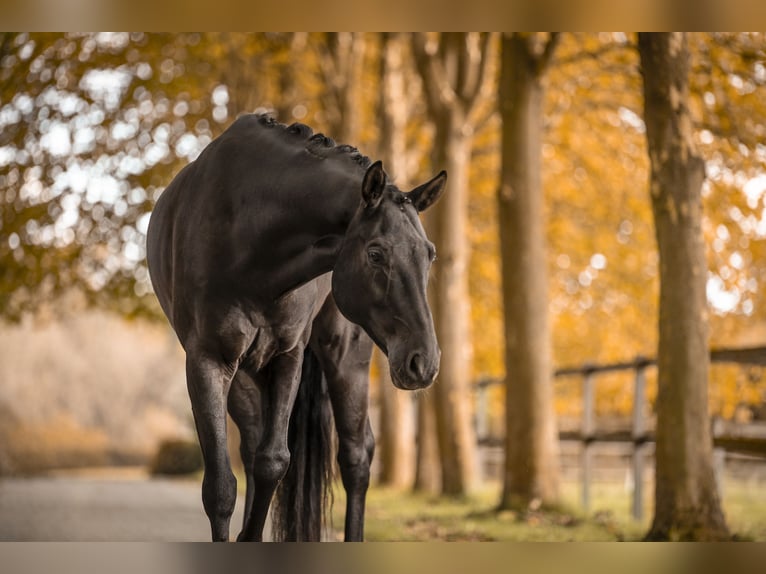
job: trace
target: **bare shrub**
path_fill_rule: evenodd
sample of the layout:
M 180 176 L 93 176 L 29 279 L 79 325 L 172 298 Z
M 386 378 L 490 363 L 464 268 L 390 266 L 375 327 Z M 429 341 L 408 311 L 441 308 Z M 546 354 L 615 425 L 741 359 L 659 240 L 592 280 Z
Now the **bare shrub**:
M 177 475 L 190 474 L 202 470 L 203 466 L 203 461 L 199 444 L 197 442 L 188 440 L 167 440 L 162 442 L 150 465 L 150 472 L 154 475 Z

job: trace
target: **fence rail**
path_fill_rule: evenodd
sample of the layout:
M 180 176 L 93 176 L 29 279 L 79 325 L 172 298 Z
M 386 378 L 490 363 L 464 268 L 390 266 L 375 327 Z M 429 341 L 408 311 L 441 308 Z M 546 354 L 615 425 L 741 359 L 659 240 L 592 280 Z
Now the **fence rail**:
M 648 448 L 654 444 L 655 436 L 646 419 L 646 368 L 657 366 L 657 359 L 638 356 L 631 361 L 602 364 L 590 364 L 561 368 L 554 371 L 554 377 L 582 376 L 583 394 L 583 407 L 579 430 L 559 432 L 559 440 L 579 441 L 582 445 L 580 458 L 581 472 L 581 502 L 586 511 L 590 506 L 590 494 L 593 471 L 593 447 L 599 443 L 632 443 L 632 515 L 639 521 L 643 516 L 643 478 L 648 456 Z M 631 428 L 612 430 L 598 430 L 595 412 L 595 391 L 596 377 L 601 374 L 621 371 L 634 371 L 633 407 Z M 716 420 L 712 429 L 715 452 L 716 471 L 720 481 L 726 452 L 736 452 L 766 458 L 766 429 L 743 430 L 741 425 L 733 426 Z M 759 347 L 714 349 L 710 353 L 711 363 L 731 363 L 743 365 L 766 366 L 766 346 Z M 487 432 L 489 426 L 487 421 L 488 389 L 503 382 L 496 379 L 486 379 L 476 384 L 477 416 L 476 422 L 480 445 L 497 446 L 502 444 L 502 438 L 489 436 Z

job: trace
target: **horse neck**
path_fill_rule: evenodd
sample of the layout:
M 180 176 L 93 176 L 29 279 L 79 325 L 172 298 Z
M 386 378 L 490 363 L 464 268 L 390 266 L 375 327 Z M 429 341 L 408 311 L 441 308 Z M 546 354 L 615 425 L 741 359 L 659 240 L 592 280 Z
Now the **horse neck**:
M 281 295 L 333 269 L 347 229 L 360 203 L 361 177 L 346 173 L 332 173 L 326 176 L 320 174 L 311 183 L 310 191 L 301 204 L 297 204 L 293 198 L 290 205 L 285 205 L 285 213 L 289 214 L 278 233 L 285 240 L 280 242 L 286 249 L 285 259 L 274 274 L 274 283 L 277 293 Z

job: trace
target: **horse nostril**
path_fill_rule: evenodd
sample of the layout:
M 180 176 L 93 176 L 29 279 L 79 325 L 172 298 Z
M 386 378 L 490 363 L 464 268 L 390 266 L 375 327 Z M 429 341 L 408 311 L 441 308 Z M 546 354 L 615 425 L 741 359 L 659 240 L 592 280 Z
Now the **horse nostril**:
M 416 352 L 411 355 L 409 363 L 409 369 L 411 374 L 420 379 L 424 378 L 425 366 L 425 362 L 422 355 Z

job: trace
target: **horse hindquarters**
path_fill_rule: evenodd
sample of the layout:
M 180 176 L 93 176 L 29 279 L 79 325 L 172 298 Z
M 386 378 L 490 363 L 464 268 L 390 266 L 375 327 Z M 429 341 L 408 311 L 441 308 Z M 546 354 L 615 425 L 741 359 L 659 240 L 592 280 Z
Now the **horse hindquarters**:
M 274 540 L 291 541 L 320 541 L 325 520 L 325 515 L 331 501 L 332 465 L 332 438 L 333 418 L 325 380 L 319 362 L 310 347 L 305 347 L 300 383 L 290 419 L 288 438 L 290 457 L 290 465 L 277 490 L 272 507 Z

